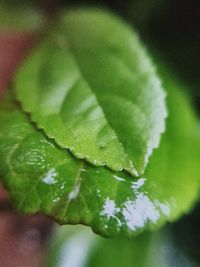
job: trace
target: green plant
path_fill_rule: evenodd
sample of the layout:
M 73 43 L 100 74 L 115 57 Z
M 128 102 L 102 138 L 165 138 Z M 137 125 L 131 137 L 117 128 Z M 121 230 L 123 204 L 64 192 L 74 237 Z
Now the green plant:
M 153 63 L 133 28 L 129 26 L 118 17 L 99 9 L 73 9 L 60 15 L 55 23 L 17 72 L 10 90 L 1 102 L 0 113 L 0 175 L 5 186 L 9 191 L 14 204 L 21 212 L 30 214 L 40 212 L 52 217 L 61 224 L 84 224 L 92 227 L 93 231 L 105 237 L 122 236 L 132 236 L 147 230 L 157 229 L 166 223 L 173 221 L 189 211 L 199 196 L 199 174 L 200 138 L 198 120 L 191 102 L 190 96 L 184 86 L 174 75 L 157 53 L 152 52 Z M 141 256 L 137 265 L 141 264 Z M 142 242 L 146 242 L 147 235 Z

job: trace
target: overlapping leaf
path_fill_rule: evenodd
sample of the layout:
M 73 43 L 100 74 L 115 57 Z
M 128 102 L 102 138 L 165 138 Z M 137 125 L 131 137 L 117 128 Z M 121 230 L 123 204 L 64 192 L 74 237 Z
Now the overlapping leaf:
M 70 12 L 63 16 L 54 32 L 54 36 L 46 39 L 36 50 L 21 69 L 16 78 L 16 88 L 17 96 L 26 112 L 30 113 L 33 121 L 45 132 L 48 137 L 53 138 L 60 147 L 69 149 L 77 158 L 85 158 L 94 165 L 106 165 L 111 169 L 116 171 L 123 169 L 135 175 L 143 173 L 153 149 L 158 146 L 161 134 L 164 130 L 164 122 L 166 115 L 164 93 L 151 61 L 134 32 L 124 23 L 117 18 L 105 12 L 96 10 L 79 10 Z
M 185 95 L 179 90 L 177 83 L 167 81 L 168 95 L 169 118 L 167 122 L 167 130 L 163 137 L 159 148 L 155 151 L 143 176 L 135 179 L 125 172 L 114 172 L 104 167 L 95 167 L 82 160 L 75 159 L 66 149 L 60 149 L 54 142 L 50 140 L 30 122 L 26 116 L 14 106 L 10 108 L 2 108 L 0 115 L 1 130 L 0 135 L 0 175 L 4 178 L 4 183 L 10 191 L 14 203 L 21 211 L 31 213 L 39 211 L 53 217 L 62 224 L 67 223 L 75 224 L 82 223 L 91 226 L 93 230 L 104 236 L 114 236 L 120 234 L 131 235 L 146 229 L 153 229 L 168 221 L 172 221 L 190 208 L 198 194 L 199 170 L 199 161 L 197 156 L 196 121 L 193 113 Z

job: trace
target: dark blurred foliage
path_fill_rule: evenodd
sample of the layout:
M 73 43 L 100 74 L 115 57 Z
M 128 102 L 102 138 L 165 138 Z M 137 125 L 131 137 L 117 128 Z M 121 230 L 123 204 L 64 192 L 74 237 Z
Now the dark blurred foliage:
M 175 223 L 171 224 L 171 229 L 173 238 L 173 242 L 179 247 L 184 254 L 188 256 L 192 259 L 199 264 L 200 262 L 200 234 L 199 230 L 200 220 L 200 205 L 197 205 L 193 211 L 189 214 L 185 216 Z
M 150 38 L 165 56 L 168 61 L 172 64 L 174 68 L 181 77 L 188 84 L 190 88 L 196 95 L 200 96 L 200 90 L 199 86 L 200 82 L 200 17 L 200 1 L 196 0 L 190 1 L 177 0 L 175 1 L 167 1 L 167 5 L 156 15 L 158 16 L 153 16 L 149 25 Z

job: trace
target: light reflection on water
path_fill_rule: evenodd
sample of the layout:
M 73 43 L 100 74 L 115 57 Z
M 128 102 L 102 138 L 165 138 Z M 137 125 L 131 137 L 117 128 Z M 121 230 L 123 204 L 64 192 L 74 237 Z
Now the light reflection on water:
M 136 181 L 129 183 L 133 194 L 126 198 L 122 203 L 118 204 L 116 200 L 108 197 L 104 200 L 101 212 L 100 211 L 100 216 L 104 217 L 108 222 L 112 220 L 112 221 L 116 221 L 116 227 L 125 226 L 129 228 L 128 229 L 132 231 L 145 227 L 146 224 L 150 223 L 155 224 L 159 220 L 161 216 L 169 216 L 170 212 L 170 209 L 168 205 L 157 200 L 158 199 L 151 200 L 148 196 L 143 187 L 144 187 L 147 178 L 141 178 Z M 120 183 L 126 182 L 125 178 L 113 176 L 116 180 Z

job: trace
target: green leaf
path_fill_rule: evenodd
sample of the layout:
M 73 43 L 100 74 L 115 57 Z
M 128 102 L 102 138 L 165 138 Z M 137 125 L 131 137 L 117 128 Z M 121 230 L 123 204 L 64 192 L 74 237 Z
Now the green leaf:
M 56 227 L 55 231 L 48 250 L 47 259 L 45 266 L 52 267 L 77 266 L 82 267 L 100 267 L 104 266 L 109 267 L 187 267 L 195 267 L 199 266 L 199 260 L 196 260 L 187 253 L 191 249 L 190 245 L 175 232 L 173 226 L 165 228 L 166 229 L 153 233 L 146 233 L 135 238 L 129 239 L 123 238 L 105 239 L 96 235 L 85 227 L 79 226 L 73 227 L 68 226 L 66 227 Z M 186 253 L 177 242 L 177 237 L 181 241 L 186 249 Z M 190 230 L 191 226 L 185 230 Z M 197 248 L 196 255 L 198 252 L 198 246 Z
M 60 147 L 67 148 L 78 158 L 84 158 L 95 166 L 106 165 L 111 169 L 116 171 L 124 169 L 134 175 L 143 173 L 153 149 L 158 146 L 161 134 L 164 130 L 164 123 L 166 115 L 165 100 L 165 94 L 161 87 L 160 81 L 155 71 L 152 63 L 134 31 L 119 19 L 105 12 L 96 10 L 78 10 L 67 13 L 60 21 L 52 37 L 43 42 L 36 50 L 21 69 L 16 78 L 16 90 L 18 99 L 22 104 L 24 110 L 31 114 L 32 119 L 39 128 L 43 129 L 48 137 L 53 138 Z
M 168 92 L 169 117 L 167 123 L 167 130 L 162 139 L 160 147 L 154 152 L 143 176 L 134 179 L 127 172 L 114 172 L 104 167 L 95 167 L 82 160 L 75 159 L 66 149 L 61 149 L 46 137 L 32 125 L 24 114 L 13 106 L 13 110 L 4 108 L 0 113 L 0 122 L 1 126 L 0 137 L 0 175 L 4 178 L 4 183 L 11 193 L 13 202 L 21 212 L 32 213 L 39 211 L 53 217 L 62 224 L 74 224 L 81 223 L 91 226 L 94 231 L 105 236 L 115 236 L 121 234 L 132 235 L 147 229 L 154 229 L 169 221 L 175 220 L 192 206 L 198 195 L 199 175 L 199 160 L 197 153 L 199 142 L 196 138 L 196 119 L 185 95 L 180 91 L 177 83 L 166 79 L 166 85 Z

